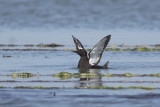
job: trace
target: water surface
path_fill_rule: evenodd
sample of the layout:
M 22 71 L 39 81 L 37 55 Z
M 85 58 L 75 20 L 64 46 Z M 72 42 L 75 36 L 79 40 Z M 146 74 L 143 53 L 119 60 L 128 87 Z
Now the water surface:
M 1 58 L 0 62 L 1 64 L 0 69 L 1 71 L 0 86 L 9 87 L 7 88 L 2 88 L 0 92 L 1 105 L 6 106 L 12 105 L 17 106 L 29 106 L 27 105 L 36 106 L 51 106 L 53 105 L 58 106 L 62 106 L 62 102 L 64 106 L 74 106 L 76 103 L 78 107 L 83 105 L 90 106 L 103 106 L 107 104 L 109 106 L 116 106 L 125 104 L 127 106 L 134 104 L 133 106 L 137 106 L 139 105 L 144 106 L 148 105 L 149 106 L 153 105 L 158 106 L 158 102 L 160 97 L 159 92 L 160 89 L 149 90 L 139 89 L 120 89 L 116 90 L 106 89 L 75 89 L 72 87 L 102 87 L 106 86 L 115 87 L 120 86 L 125 87 L 132 86 L 139 87 L 137 86 L 149 87 L 160 88 L 159 84 L 160 80 L 158 77 L 110 77 L 81 78 L 69 78 L 64 79 L 57 77 L 52 77 L 52 75 L 50 74 L 62 72 L 77 73 L 81 71 L 76 68 L 79 58 L 79 56 L 72 52 L 68 51 L 8 51 L 3 53 L 13 56 L 9 58 Z M 159 73 L 160 63 L 158 59 L 160 54 L 159 52 L 109 52 L 105 51 L 103 55 L 102 59 L 100 63 L 102 65 L 108 60 L 110 61 L 109 65 L 109 69 L 105 70 L 106 69 L 97 70 L 93 69 L 89 70 L 89 72 L 101 74 L 107 74 L 105 73 L 115 74 L 123 74 L 127 73 L 138 74 L 155 74 Z M 40 75 L 39 77 L 35 76 L 36 77 L 24 78 L 18 77 L 14 78 L 11 76 L 3 76 L 5 75 L 15 73 L 22 73 L 25 72 L 36 74 L 39 73 Z M 15 89 L 14 86 L 33 86 L 54 87 L 58 87 L 61 89 Z M 14 82 L 8 82 L 12 80 Z M 53 94 L 56 93 L 56 96 Z M 133 103 L 137 102 L 136 104 Z
M 103 76 L 74 78 L 76 77 L 61 78 L 57 76 L 53 78 L 52 74 L 60 73 L 61 72 L 76 73 L 81 72 L 77 67 L 79 56 L 72 52 L 69 51 L 58 51 L 63 49 L 75 49 L 74 44 L 71 36 L 74 35 L 81 41 L 85 48 L 92 48 L 100 39 L 109 34 L 113 35 L 109 44 L 144 45 L 142 44 L 150 45 L 159 44 L 160 37 L 159 27 L 160 29 L 160 16 L 159 12 L 160 8 L 160 4 L 159 0 L 149 1 L 151 0 L 136 0 L 132 1 L 126 0 L 77 0 L 12 0 L 0 0 L 0 44 L 14 44 L 25 45 L 23 44 L 55 43 L 65 45 L 64 47 L 52 48 L 53 49 L 59 49 L 56 51 L 0 51 L 0 86 L 5 87 L 6 88 L 0 88 L 0 106 L 7 107 L 13 106 L 18 107 L 26 107 L 31 106 L 36 107 L 65 106 L 89 106 L 87 107 L 96 106 L 126 106 L 124 107 L 133 106 L 159 106 L 160 93 L 159 95 L 160 87 L 160 80 L 159 76 L 139 76 L 130 77 L 126 76 L 112 77 Z M 153 52 L 139 52 L 133 51 L 119 52 L 105 51 L 101 60 L 100 65 L 102 65 L 109 60 L 109 69 L 99 69 L 101 70 L 90 69 L 88 72 L 94 73 L 98 75 L 105 74 L 124 74 L 128 73 L 141 75 L 146 74 L 156 74 L 160 73 L 160 52 L 157 51 Z M 128 87 L 132 86 L 137 87 L 152 87 L 154 90 L 138 89 L 84 89 L 84 87 Z M 17 77 L 10 75 L 13 73 L 25 73 L 23 72 L 31 73 L 35 76 L 26 78 L 22 77 Z M 57 89 L 53 88 L 45 89 L 14 88 L 18 86 L 29 87 L 56 87 Z M 22 49 L 25 47 L 0 47 L 0 49 L 17 49 L 15 48 Z M 3 55 L 12 57 L 2 57 Z

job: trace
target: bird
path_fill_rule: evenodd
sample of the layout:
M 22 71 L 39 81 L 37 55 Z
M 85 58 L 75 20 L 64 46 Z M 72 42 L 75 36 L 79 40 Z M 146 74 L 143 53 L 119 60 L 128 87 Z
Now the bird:
M 98 65 L 98 63 L 99 63 L 102 56 L 104 50 L 108 44 L 111 38 L 111 35 L 108 35 L 103 38 L 95 45 L 91 51 L 87 54 L 87 52 L 84 48 L 82 44 L 77 38 L 72 35 L 72 37 L 76 47 L 76 50 L 72 52 L 78 53 L 77 54 L 81 57 L 80 58 L 78 65 L 78 68 L 91 69 L 107 69 L 108 67 L 109 61 L 108 61 L 102 66 Z

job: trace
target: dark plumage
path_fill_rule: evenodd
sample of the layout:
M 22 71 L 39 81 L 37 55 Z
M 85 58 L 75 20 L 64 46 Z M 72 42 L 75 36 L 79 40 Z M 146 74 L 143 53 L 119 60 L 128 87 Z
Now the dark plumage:
M 108 61 L 102 66 L 97 65 L 100 61 L 102 54 L 104 50 L 108 44 L 109 40 L 110 42 L 111 35 L 109 35 L 105 37 L 99 41 L 89 53 L 87 57 L 87 53 L 83 46 L 79 40 L 73 36 L 72 36 L 76 47 L 76 51 L 73 52 L 76 52 L 81 57 L 78 64 L 78 68 L 88 68 L 86 69 L 93 68 L 100 68 L 107 69 L 108 67 L 108 65 L 109 61 Z

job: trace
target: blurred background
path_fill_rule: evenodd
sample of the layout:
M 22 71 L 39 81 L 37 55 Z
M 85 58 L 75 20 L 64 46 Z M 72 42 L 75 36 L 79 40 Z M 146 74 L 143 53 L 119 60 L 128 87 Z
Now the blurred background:
M 151 0 L 0 0 L 0 44 L 26 44 L 49 43 L 55 43 L 67 45 L 73 45 L 71 35 L 78 37 L 83 44 L 88 45 L 93 45 L 99 41 L 103 37 L 109 34 L 112 34 L 111 44 L 159 44 L 160 40 L 160 0 L 149 1 Z

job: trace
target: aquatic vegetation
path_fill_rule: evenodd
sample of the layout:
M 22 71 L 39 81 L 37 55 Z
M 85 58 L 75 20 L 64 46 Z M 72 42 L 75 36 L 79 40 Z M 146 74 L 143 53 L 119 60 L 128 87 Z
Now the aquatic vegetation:
M 14 88 L 27 89 L 57 89 L 59 87 L 49 87 L 37 86 L 15 86 Z
M 40 49 L 35 48 L 21 49 L 16 48 L 18 49 L 9 49 L 11 48 L 7 49 L 6 48 L 4 49 L 0 49 L 2 51 L 76 51 L 73 49 L 67 49 L 69 48 L 61 49 L 54 49 L 42 48 L 44 49 L 40 48 Z M 104 51 L 160 51 L 160 48 L 106 48 L 108 49 L 104 49 Z M 90 51 L 93 49 L 86 49 L 86 51 Z
M 57 51 L 57 49 L 36 49 L 32 48 L 29 48 L 25 49 L 0 49 L 0 50 L 5 51 Z M 60 51 L 60 50 L 59 49 L 59 51 Z
M 8 56 L 3 54 L 2 57 L 4 58 L 8 57 L 12 57 L 13 56 Z
M 157 76 L 157 74 L 146 74 L 146 76 Z
M 125 51 L 123 49 L 119 48 L 108 48 L 103 51 Z
M 142 89 L 149 90 L 153 90 L 155 88 L 151 87 L 144 87 L 140 86 L 138 87 L 132 86 L 127 88 L 132 89 Z
M 33 45 L 35 44 L 26 44 L 22 45 L 14 44 L 0 44 L 0 47 L 16 47 L 20 46 L 29 47 L 35 47 L 33 46 L 42 47 L 56 47 L 61 46 L 59 47 L 63 46 L 65 45 L 62 45 L 53 43 L 49 44 L 45 44 L 41 43 L 42 44 Z
M 101 74 L 101 76 L 107 77 L 111 77 L 111 74 L 109 73 L 105 74 Z
M 41 86 L 33 86 L 35 87 L 31 86 L 16 86 L 13 88 L 22 88 L 20 89 L 25 88 L 38 89 L 43 89 L 45 87 Z
M 79 87 L 81 88 L 94 89 L 110 89 L 114 90 L 119 89 L 139 89 L 152 90 L 156 88 L 153 87 L 143 87 L 141 86 L 137 87 L 133 86 L 127 87 L 120 87 L 122 86 L 118 87 L 113 87 L 106 86 L 102 87 Z
M 66 72 L 59 72 L 61 73 L 57 73 L 56 75 L 61 76 L 71 76 L 73 74 Z
M 142 75 L 138 74 L 133 74 L 129 73 L 121 74 L 112 74 L 108 73 L 104 74 L 88 73 L 75 73 L 71 74 L 73 73 L 63 72 L 59 72 L 61 73 L 53 74 L 51 75 L 54 77 L 56 77 L 64 79 L 68 79 L 73 77 L 74 78 L 96 78 L 97 76 L 100 77 L 128 77 L 126 78 L 131 77 L 142 77 L 147 76 L 154 77 L 152 76 L 156 77 L 160 77 L 160 73 L 154 74 L 140 74 Z
M 124 77 L 128 78 L 133 77 L 156 77 L 160 78 L 160 73 L 154 74 L 134 74 L 130 73 L 120 74 L 112 74 L 108 73 L 104 74 L 88 73 L 71 73 L 65 72 L 61 72 L 59 73 L 48 75 L 42 75 L 45 76 L 49 76 L 61 78 L 62 80 L 66 80 L 72 78 L 90 78 L 105 77 L 109 78 L 112 77 Z M 11 73 L 13 74 L 1 75 L 0 76 L 11 76 L 13 78 L 28 78 L 38 76 L 36 77 L 43 76 L 41 75 L 38 73 L 39 74 L 26 73 Z
M 26 78 L 33 77 L 35 75 L 31 73 L 13 73 L 12 72 L 11 77 L 15 78 L 17 77 Z
M 102 78 L 103 76 L 106 77 L 132 77 L 139 76 L 141 75 L 128 73 L 122 74 L 112 74 L 108 73 L 106 74 L 101 74 Z
M 53 43 L 49 44 L 38 44 L 37 47 L 63 47 L 64 45 L 57 44 Z
M 160 44 L 154 44 L 156 45 L 152 45 L 150 46 L 156 47 L 160 47 Z
M 125 87 L 119 86 L 112 87 L 108 86 L 103 86 L 101 87 L 73 87 L 70 89 L 108 89 L 112 90 L 127 89 L 140 89 L 149 90 L 160 89 L 160 87 L 158 88 L 150 87 L 136 86 L 138 87 L 134 86 Z M 61 87 L 51 87 L 37 86 L 16 86 L 12 88 L 18 89 L 65 89 L 67 88 Z M 0 88 L 10 88 L 12 87 L 4 87 L 0 86 Z
M 160 49 L 158 48 L 151 48 L 141 47 L 138 47 L 134 48 L 108 48 L 103 51 L 160 51 Z M 86 49 L 87 51 L 91 51 L 91 49 Z
M 146 74 L 146 76 L 153 76 L 156 77 L 154 76 L 160 77 L 160 73 L 156 73 L 158 74 Z
M 26 44 L 22 45 L 14 44 L 0 44 L 0 47 L 18 47 L 16 48 L 18 49 L 7 48 L 9 49 L 5 48 L 0 49 L 0 50 L 5 51 L 57 51 L 57 49 L 48 49 L 47 47 L 63 47 L 64 45 L 52 43 L 50 44 L 46 44 L 40 43 L 42 44 L 36 44 L 38 45 L 32 44 Z M 150 45 L 128 45 L 122 44 L 120 45 L 112 44 L 107 47 L 110 47 L 104 50 L 105 51 L 160 51 L 160 44 Z M 76 49 L 69 49 L 66 48 L 62 49 L 58 49 L 60 51 L 73 51 Z M 90 51 L 93 49 L 86 49 L 86 51 Z M 35 48 L 32 47 L 40 47 L 39 49 Z M 17 48 L 19 47 L 24 47 L 24 50 L 23 48 Z M 27 46 L 29 49 L 26 49 Z M 43 49 L 41 48 L 42 46 L 43 48 Z M 30 46 L 31 48 L 29 48 Z
M 131 50 L 133 51 L 153 51 L 151 50 L 153 49 L 149 48 L 143 47 L 145 48 L 135 48 Z
M 157 76 L 160 76 L 160 73 L 157 73 Z
M 132 74 L 130 73 L 125 73 L 125 76 L 128 77 L 132 76 Z
M 97 74 L 93 73 L 74 73 L 73 76 L 75 78 L 94 78 L 98 76 Z
M 91 89 L 126 89 L 123 87 L 111 87 L 105 86 L 103 87 L 85 87 L 83 88 Z M 84 87 L 80 87 L 82 88 Z
M 67 72 L 59 72 L 61 73 L 52 74 L 53 77 L 56 77 L 54 76 L 61 78 L 63 80 L 67 79 L 72 78 L 72 74 Z
M 56 77 L 60 78 L 64 80 L 71 78 L 89 78 L 104 77 L 160 77 L 160 73 L 154 74 L 134 74 L 130 73 L 120 74 L 112 74 L 108 73 L 104 74 L 88 73 L 73 73 L 63 72 L 59 72 L 61 73 L 51 74 L 52 77 Z M 0 75 L 1 76 L 11 76 L 13 78 L 19 77 L 22 78 L 27 78 L 36 76 L 36 74 L 28 73 L 13 73 L 9 75 Z M 40 74 L 37 74 L 38 77 L 41 76 Z M 44 76 L 51 76 L 49 75 L 43 75 Z
M 75 73 L 71 74 L 73 73 L 63 72 L 59 72 L 61 73 L 52 74 L 53 77 L 58 77 L 64 79 L 62 80 L 71 78 L 73 77 L 76 78 L 94 78 L 98 76 L 97 74 L 93 73 Z
M 13 88 L 27 88 L 24 86 L 16 86 Z
M 0 47 L 14 47 L 19 45 L 11 44 L 0 44 Z
M 121 48 L 108 48 L 104 50 L 106 51 L 160 51 L 160 49 L 158 48 L 150 48 L 142 47 L 144 48 L 141 47 L 139 48 L 123 48 L 125 49 Z

